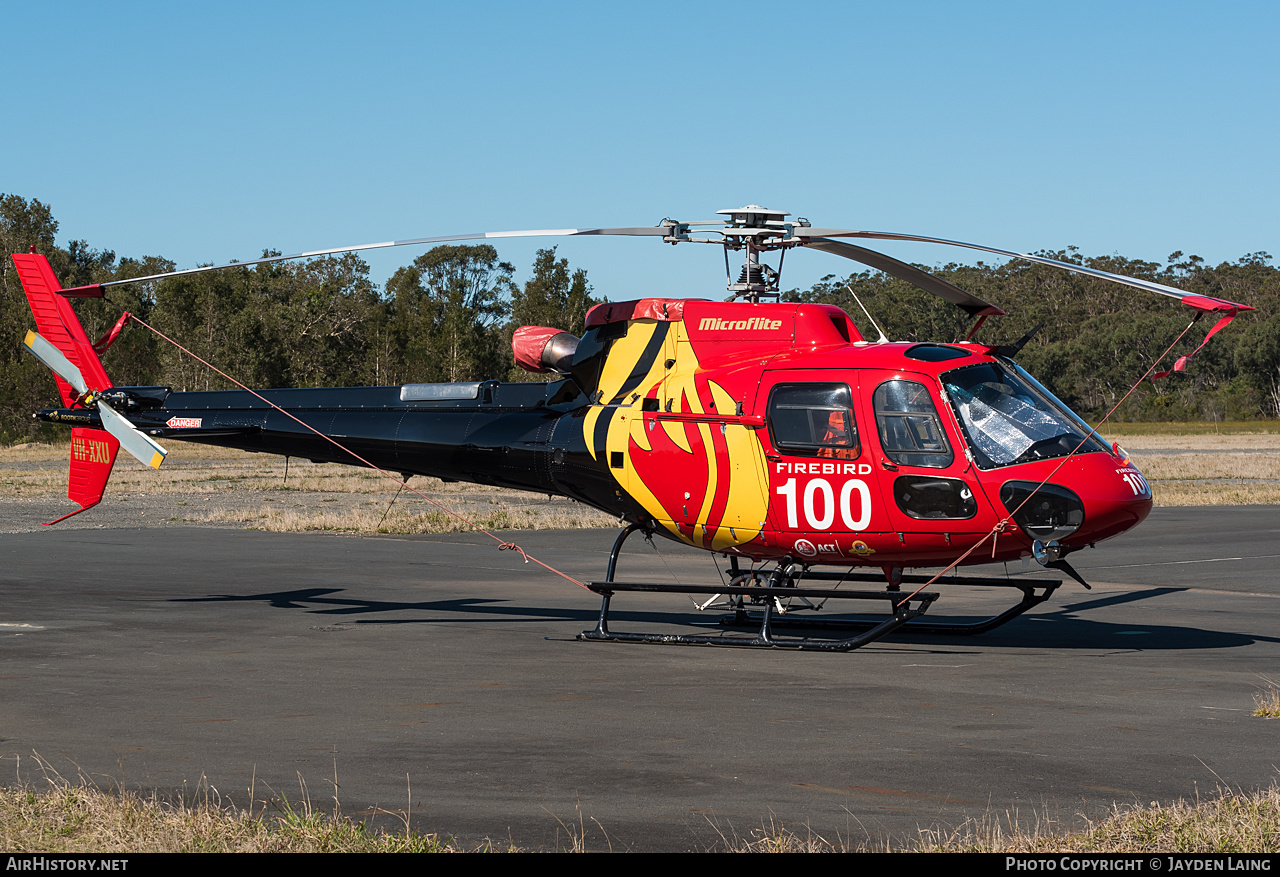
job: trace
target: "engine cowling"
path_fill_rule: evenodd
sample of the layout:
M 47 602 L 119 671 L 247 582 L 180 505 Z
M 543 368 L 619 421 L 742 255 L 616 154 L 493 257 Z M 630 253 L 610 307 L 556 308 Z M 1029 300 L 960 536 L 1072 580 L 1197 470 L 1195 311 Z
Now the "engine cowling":
M 516 363 L 524 370 L 535 373 L 567 373 L 581 338 L 553 327 L 523 326 L 516 330 L 511 341 Z

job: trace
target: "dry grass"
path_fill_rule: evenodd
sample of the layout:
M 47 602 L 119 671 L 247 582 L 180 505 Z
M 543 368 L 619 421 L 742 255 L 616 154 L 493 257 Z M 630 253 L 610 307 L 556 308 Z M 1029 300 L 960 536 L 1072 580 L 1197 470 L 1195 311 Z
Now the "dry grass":
M 1108 441 L 1115 441 L 1131 455 L 1133 461 L 1151 484 L 1156 506 L 1173 507 L 1280 503 L 1280 434 L 1274 424 L 1246 423 L 1217 424 L 1221 433 L 1213 433 L 1214 424 L 1123 424 L 1125 430 L 1139 426 L 1150 427 L 1145 433 L 1107 435 Z
M 617 525 L 618 519 L 584 506 L 570 511 L 558 509 L 522 506 L 496 500 L 490 509 L 464 507 L 455 503 L 451 507 L 459 509 L 469 523 L 431 507 L 421 501 L 405 505 L 402 499 L 384 517 L 385 502 L 375 508 L 362 508 L 328 511 L 282 509 L 264 506 L 255 511 L 226 510 L 196 514 L 188 520 L 205 523 L 245 522 L 250 528 L 276 532 L 325 531 L 353 533 L 412 534 L 457 532 L 478 527 L 490 530 L 609 528 Z
M 200 495 L 233 489 L 268 491 L 317 491 L 393 495 L 398 485 L 373 470 L 290 459 L 286 478 L 284 458 L 241 451 L 174 443 L 159 473 L 138 465 L 122 451 L 112 475 L 110 494 L 175 494 Z M 41 496 L 65 490 L 69 444 L 17 446 L 0 450 L 0 496 L 15 497 Z M 426 483 L 433 492 L 501 492 L 496 488 L 458 484 L 445 484 L 435 479 L 417 479 L 413 486 Z
M 469 529 L 466 525 L 406 489 L 397 495 L 398 484 L 373 470 L 290 459 L 286 476 L 284 458 L 241 451 L 175 443 L 159 473 L 141 466 L 124 455 L 118 459 L 106 497 L 106 508 L 115 503 L 141 504 L 175 522 L 220 525 L 237 525 L 272 531 L 327 531 L 345 533 L 442 533 Z M 617 526 L 616 518 L 570 500 L 493 487 L 414 477 L 410 486 L 487 529 L 567 529 Z M 0 498 L 21 500 L 51 499 L 65 496 L 69 445 L 24 445 L 0 449 Z
M 768 822 L 762 823 L 761 827 L 752 831 L 747 838 L 729 837 L 720 831 L 722 848 L 727 851 L 747 853 L 814 853 L 837 852 L 886 852 L 901 851 L 888 844 L 882 844 L 879 849 L 868 845 L 854 845 L 843 839 L 829 840 L 806 826 L 803 832 L 792 830 L 771 816 Z
M 118 462 L 107 497 L 107 503 L 159 497 L 210 506 L 200 511 L 162 511 L 172 521 L 228 526 L 236 524 L 273 531 L 319 530 L 348 533 L 439 533 L 463 529 L 456 520 L 406 491 L 392 504 L 397 484 L 370 470 L 291 459 L 286 480 L 283 458 L 175 442 L 159 474 L 123 458 Z M 1192 434 L 1213 424 L 1151 424 L 1147 434 L 1115 434 L 1107 437 L 1128 450 L 1151 484 L 1157 506 L 1200 506 L 1280 503 L 1280 435 L 1271 424 L 1219 424 L 1222 434 Z M 414 478 L 413 487 L 489 529 L 555 529 L 615 526 L 615 518 L 567 500 L 483 486 Z M 21 445 L 0 449 L 0 499 L 33 500 L 65 496 L 68 446 L 64 445 Z
M 1107 443 L 1116 442 L 1122 447 L 1130 451 L 1150 452 L 1164 450 L 1189 450 L 1208 454 L 1226 451 L 1239 451 L 1280 450 L 1280 433 L 1237 434 L 1223 435 L 1188 434 L 1139 435 L 1119 434 L 1105 436 Z
M 1116 807 L 1110 815 L 1098 820 L 1086 820 L 1084 829 L 1066 830 L 1056 820 L 1037 814 L 1028 819 L 1014 813 L 969 820 L 954 831 L 922 831 L 912 843 L 852 843 L 843 839 L 828 840 L 809 829 L 796 832 L 771 820 L 746 839 L 725 839 L 725 848 L 741 852 L 869 852 L 1092 853 L 1274 853 L 1280 846 L 1280 787 L 1254 793 L 1220 792 L 1210 800 L 1146 806 Z
M 1223 421 L 1169 422 L 1111 422 L 1103 428 L 1108 435 L 1113 432 L 1119 435 L 1148 437 L 1157 436 L 1214 436 L 1280 434 L 1280 421 L 1269 420 L 1265 421 Z
M 1152 482 L 1155 507 L 1246 505 L 1280 504 L 1280 484 L 1242 481 L 1178 481 Z
M 1280 436 L 1230 436 L 1213 443 L 1219 446 L 1179 453 L 1160 452 L 1178 450 L 1178 445 L 1194 444 L 1194 440 L 1183 437 L 1165 437 L 1159 450 L 1146 448 L 1136 450 L 1121 442 L 1150 483 L 1157 506 L 1194 506 L 1280 503 Z
M 449 838 L 409 831 L 390 832 L 312 807 L 302 786 L 298 805 L 284 795 L 274 796 L 272 801 L 255 801 L 254 812 L 224 806 L 216 789 L 202 788 L 193 800 L 170 801 L 121 790 L 104 790 L 89 782 L 70 783 L 42 764 L 45 790 L 39 791 L 26 784 L 17 788 L 0 788 L 0 848 L 13 853 L 271 852 L 460 852 Z
M 1098 821 L 1090 821 L 1082 831 L 1064 832 L 1051 820 L 1035 817 L 1029 826 L 1021 823 L 1017 814 L 1007 814 L 1005 819 L 972 820 L 952 833 L 925 832 L 913 849 L 932 852 L 985 852 L 1018 853 L 1060 852 L 1097 853 L 1131 852 L 1228 853 L 1271 853 L 1280 847 L 1280 788 L 1274 787 L 1257 793 L 1221 791 L 1210 800 L 1160 805 L 1153 801 L 1150 806 L 1116 807 L 1112 814 Z
M 1256 717 L 1273 718 L 1280 718 L 1280 690 L 1269 680 L 1264 680 L 1268 682 L 1266 689 L 1258 692 L 1254 697 L 1255 709 L 1251 715 Z
M 300 782 L 299 804 L 282 795 L 255 802 L 251 811 L 223 805 L 217 790 L 203 787 L 189 800 L 167 800 L 116 789 L 104 790 L 89 782 L 70 783 L 46 771 L 44 788 L 0 788 L 0 847 L 13 853 L 264 852 L 463 852 L 451 838 L 409 830 L 390 831 L 312 807 Z M 1087 821 L 1083 830 L 1064 830 L 1056 820 L 1035 814 L 1029 820 L 1016 813 L 970 820 L 954 831 L 922 831 L 914 841 L 853 843 L 839 837 L 831 840 L 810 830 L 793 831 L 772 818 L 745 838 L 721 835 L 720 850 L 739 852 L 896 852 L 1099 853 L 1271 853 L 1280 847 L 1280 788 L 1253 793 L 1220 792 L 1209 800 L 1117 808 L 1104 819 Z M 566 833 L 561 851 L 586 851 L 585 826 L 561 824 Z M 516 851 L 511 844 L 476 846 L 476 852 Z
M 1145 452 L 1141 453 L 1135 452 L 1132 457 L 1147 478 L 1154 481 L 1195 480 L 1216 481 L 1255 481 L 1280 483 L 1280 451 L 1274 452 L 1236 452 L 1165 454 Z

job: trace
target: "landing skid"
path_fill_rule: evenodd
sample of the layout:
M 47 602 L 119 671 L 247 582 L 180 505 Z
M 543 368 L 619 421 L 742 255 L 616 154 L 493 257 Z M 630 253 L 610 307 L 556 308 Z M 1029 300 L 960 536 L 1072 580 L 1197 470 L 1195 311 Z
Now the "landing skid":
M 669 644 L 708 645 L 744 648 L 785 648 L 799 650 L 845 652 L 865 646 L 909 625 L 911 632 L 946 635 L 971 635 L 984 633 L 1002 625 L 1048 599 L 1063 581 L 957 576 L 942 577 L 932 584 L 1016 589 L 1022 593 L 1020 601 L 1003 612 L 976 622 L 917 621 L 939 597 L 938 592 L 902 593 L 900 584 L 919 585 L 930 583 L 932 576 L 906 574 L 883 590 L 840 590 L 838 584 L 884 582 L 883 575 L 814 571 L 787 559 L 768 573 L 739 571 L 737 557 L 731 557 L 730 585 L 686 585 L 614 581 L 618 557 L 625 540 L 638 529 L 650 536 L 653 531 L 634 523 L 620 532 L 611 552 L 605 581 L 588 583 L 589 588 L 603 597 L 597 627 L 579 634 L 580 640 Z M 616 632 L 609 629 L 609 614 L 613 595 L 624 592 L 678 593 L 711 596 L 699 609 L 725 609 L 733 612 L 719 621 L 723 628 L 756 628 L 755 636 L 730 633 L 713 635 Z M 875 600 L 887 605 L 888 615 L 879 619 L 833 618 L 790 618 L 781 616 L 798 611 L 819 611 L 828 600 Z M 861 632 L 849 637 L 779 636 L 781 630 Z M 808 587 L 809 582 L 837 582 L 837 587 Z

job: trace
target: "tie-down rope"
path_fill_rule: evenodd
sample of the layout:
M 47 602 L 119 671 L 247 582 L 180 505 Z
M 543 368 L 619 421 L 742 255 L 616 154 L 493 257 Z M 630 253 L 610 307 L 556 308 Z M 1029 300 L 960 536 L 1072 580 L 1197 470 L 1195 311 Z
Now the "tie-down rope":
M 498 550 L 510 550 L 518 552 L 527 564 L 531 561 L 584 589 L 590 590 L 585 584 L 535 557 L 515 543 L 505 541 L 483 527 L 412 487 L 404 480 L 365 459 L 333 438 L 319 431 L 296 416 L 232 377 L 142 320 L 135 315 L 129 314 L 129 318 L 224 378 L 268 405 L 375 471 L 413 493 L 470 528 L 489 537 L 498 543 Z
M 895 605 L 901 607 L 924 590 L 960 564 L 988 539 L 992 539 L 992 557 L 994 558 L 999 534 L 1009 528 L 1012 519 L 1031 498 L 1056 475 L 1059 470 L 1097 433 L 1098 428 L 1110 418 L 1120 406 L 1147 378 L 1156 367 L 1194 326 L 1200 315 L 1198 314 L 1124 395 L 1090 431 L 1070 453 L 1060 460 L 1058 464 L 1024 499 L 1019 505 L 995 524 L 991 530 L 953 562 L 901 601 Z

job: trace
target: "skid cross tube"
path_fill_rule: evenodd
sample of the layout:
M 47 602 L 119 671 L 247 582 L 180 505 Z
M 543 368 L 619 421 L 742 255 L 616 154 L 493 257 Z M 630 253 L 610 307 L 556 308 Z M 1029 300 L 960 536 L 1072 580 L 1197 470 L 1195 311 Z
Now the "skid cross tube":
M 578 635 L 582 640 L 779 648 L 826 651 L 849 651 L 879 639 L 922 614 L 938 597 L 937 593 L 923 592 L 905 600 L 902 595 L 883 591 L 857 591 L 826 588 L 767 587 L 747 587 L 716 585 L 682 585 L 647 583 L 590 582 L 587 587 L 602 595 L 602 608 L 596 628 Z M 608 617 L 611 597 L 618 592 L 645 592 L 724 595 L 734 598 L 765 598 L 757 635 L 753 638 L 717 635 L 620 633 L 608 629 Z M 804 638 L 777 638 L 771 629 L 778 623 L 773 619 L 775 598 L 810 597 L 824 599 L 848 599 L 877 600 L 890 603 L 892 613 L 857 636 L 835 640 Z
M 985 588 L 1013 588 L 1022 592 L 1021 600 L 1006 610 L 982 620 L 972 622 L 914 621 L 907 629 L 914 633 L 961 636 L 976 635 L 990 631 L 1048 600 L 1061 584 L 1062 580 L 1013 579 L 952 575 L 936 580 L 935 585 L 967 586 Z M 868 630 L 881 623 L 870 619 L 827 618 L 823 619 L 774 619 L 773 627 L 842 630 Z M 883 582 L 883 576 L 867 573 L 840 573 L 807 570 L 794 577 L 794 581 L 812 580 L 846 582 Z M 735 614 L 722 620 L 721 625 L 731 627 L 749 626 L 755 623 L 753 616 L 740 607 Z M 900 580 L 903 584 L 925 584 L 933 580 L 927 575 L 903 575 Z M 797 593 L 788 589 L 793 597 Z
M 746 648 L 783 648 L 819 651 L 850 651 L 877 640 L 901 628 L 929 634 L 972 635 L 992 630 L 1047 600 L 1063 581 L 950 575 L 937 580 L 935 584 L 1014 589 L 1021 592 L 1021 600 L 1007 610 L 977 622 L 917 621 L 940 596 L 933 591 L 904 596 L 897 588 L 882 590 L 841 590 L 838 586 L 845 583 L 883 583 L 883 576 L 868 573 L 813 571 L 787 556 L 771 571 L 741 572 L 737 557 L 729 557 L 733 583 L 748 577 L 761 585 L 721 584 L 704 585 L 614 581 L 621 549 L 629 536 L 639 530 L 649 539 L 655 531 L 650 523 L 633 523 L 619 532 L 609 556 L 605 582 L 588 582 L 588 588 L 603 597 L 596 628 L 580 633 L 579 640 L 665 644 L 706 645 Z M 754 637 L 719 634 L 671 634 L 616 632 L 608 628 L 612 596 L 621 592 L 675 593 L 726 598 L 733 613 L 720 621 L 721 627 L 758 628 Z M 867 600 L 888 602 L 889 615 L 876 618 L 783 619 L 776 617 L 775 607 L 781 610 L 781 600 L 798 598 L 809 604 L 791 610 L 822 609 L 809 600 Z M 778 637 L 777 630 L 823 630 L 860 632 L 847 638 Z M 927 584 L 934 580 L 926 575 L 901 575 L 895 584 Z M 836 587 L 804 586 L 807 582 L 836 582 Z
M 921 593 L 905 599 L 900 594 L 884 591 L 857 591 L 828 588 L 803 588 L 782 586 L 792 580 L 789 563 L 780 564 L 764 587 L 725 585 L 693 585 L 614 582 L 620 549 L 630 535 L 640 529 L 648 538 L 654 532 L 649 524 L 633 523 L 620 532 L 611 551 L 605 581 L 588 583 L 588 587 L 603 597 L 597 627 L 578 636 L 581 640 L 769 648 L 826 651 L 849 651 L 879 639 L 925 612 L 938 595 L 934 593 Z M 611 631 L 608 625 L 611 600 L 615 593 L 624 591 L 718 595 L 726 595 L 742 606 L 747 598 L 765 598 L 764 608 L 756 636 L 751 638 L 728 635 L 664 634 L 623 633 Z M 780 638 L 773 634 L 773 609 L 776 599 L 793 597 L 827 599 L 853 599 L 888 601 L 891 613 L 858 635 L 842 639 Z

